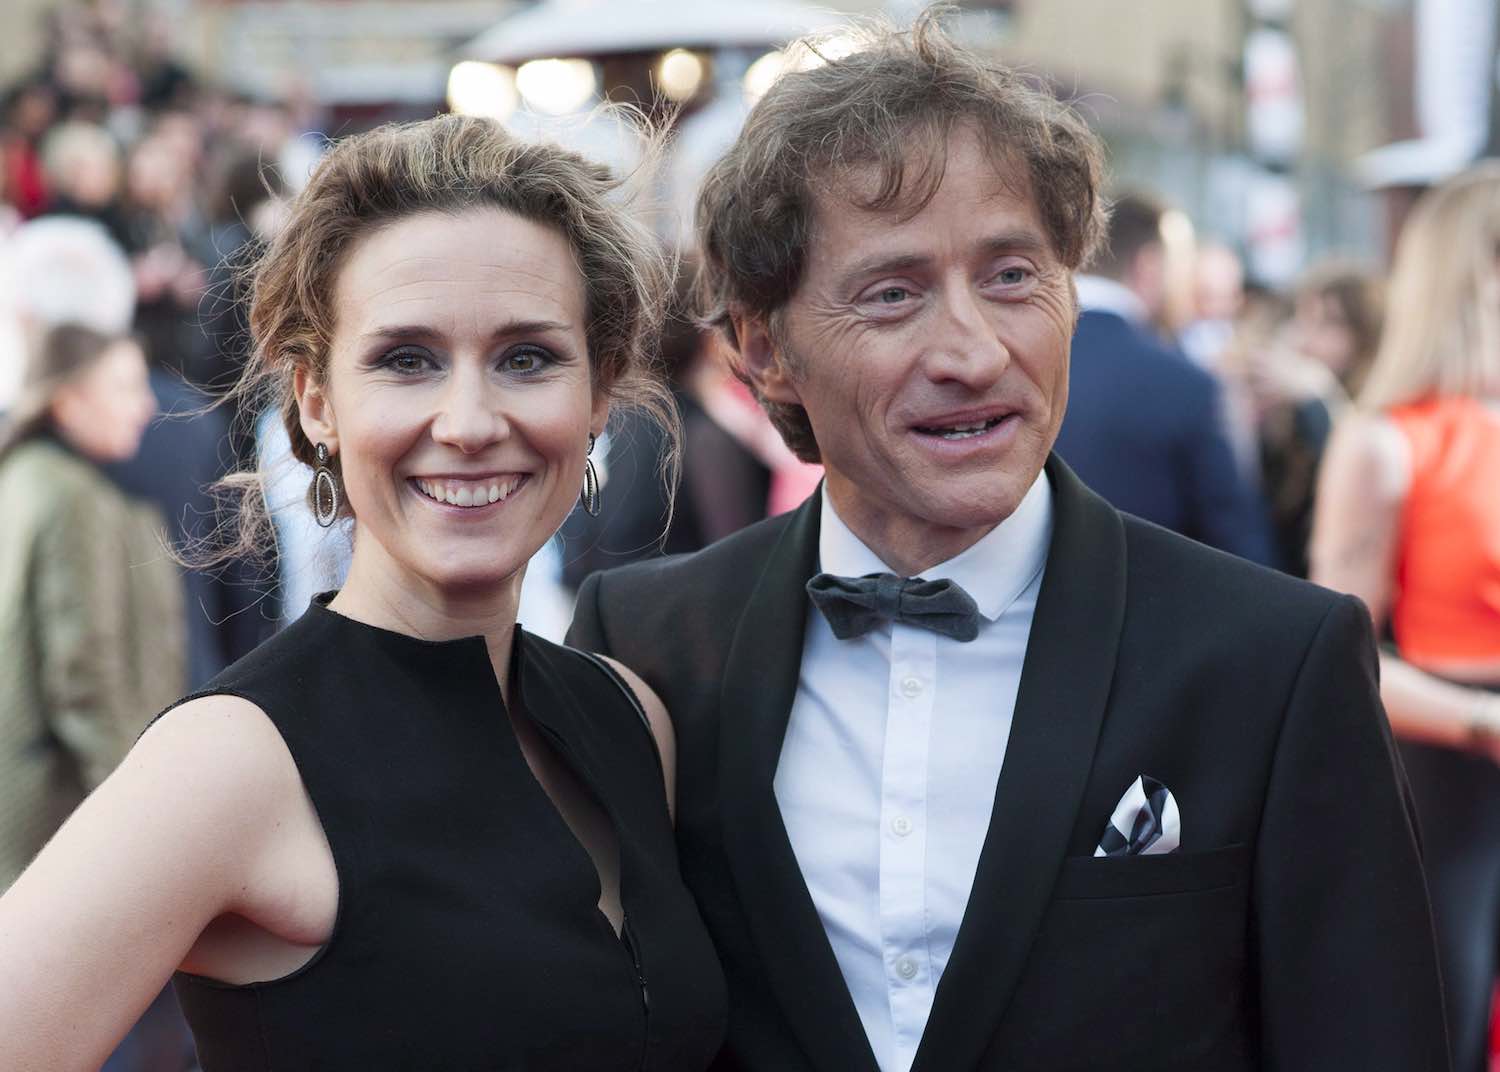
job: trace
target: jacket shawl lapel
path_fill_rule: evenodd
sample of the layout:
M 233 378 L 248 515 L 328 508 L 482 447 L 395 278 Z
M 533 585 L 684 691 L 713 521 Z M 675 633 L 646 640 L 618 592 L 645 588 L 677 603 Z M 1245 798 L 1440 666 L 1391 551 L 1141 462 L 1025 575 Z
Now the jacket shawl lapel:
M 815 493 L 799 508 L 773 548 L 741 618 L 730 648 L 722 689 L 719 769 L 722 788 L 723 837 L 730 869 L 769 981 L 793 1032 L 813 1066 L 823 1072 L 876 1072 L 876 1062 L 788 838 L 772 786 L 798 682 L 808 601 L 803 587 L 816 570 L 821 496 Z
M 1088 779 L 1113 676 L 1126 596 L 1124 531 L 1118 513 L 1088 490 L 1054 454 L 1045 467 L 1054 488 L 1054 529 L 1044 577 L 1030 633 L 1009 741 L 969 902 L 913 1066 L 913 1072 L 952 1072 L 975 1068 L 1004 1017 L 1063 860 Z

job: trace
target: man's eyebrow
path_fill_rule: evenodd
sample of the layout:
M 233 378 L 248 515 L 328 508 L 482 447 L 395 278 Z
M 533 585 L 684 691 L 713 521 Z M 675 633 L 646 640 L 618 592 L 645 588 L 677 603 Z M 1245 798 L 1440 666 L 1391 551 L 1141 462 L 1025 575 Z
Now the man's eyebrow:
M 1033 253 L 1048 251 L 1052 247 L 1046 236 L 1030 228 L 1020 228 L 985 237 L 977 245 L 987 253 L 994 254 L 1013 252 Z
M 915 253 L 899 254 L 877 253 L 852 263 L 842 274 L 841 278 L 846 285 L 863 278 L 921 268 L 932 262 L 930 256 Z M 1050 250 L 1050 243 L 1044 235 L 1030 228 L 1018 228 L 987 236 L 977 241 L 974 246 L 988 257 L 1006 253 L 1038 253 Z
M 491 340 L 522 335 L 572 331 L 571 324 L 545 319 L 516 319 L 504 322 L 491 333 Z M 362 333 L 361 340 L 387 339 L 417 339 L 430 340 L 440 338 L 442 333 L 427 325 L 409 325 L 397 324 L 379 326 Z
M 852 263 L 843 273 L 841 277 L 844 283 L 848 284 L 865 277 L 903 271 L 922 267 L 930 263 L 931 258 L 921 254 L 890 254 L 878 253 Z

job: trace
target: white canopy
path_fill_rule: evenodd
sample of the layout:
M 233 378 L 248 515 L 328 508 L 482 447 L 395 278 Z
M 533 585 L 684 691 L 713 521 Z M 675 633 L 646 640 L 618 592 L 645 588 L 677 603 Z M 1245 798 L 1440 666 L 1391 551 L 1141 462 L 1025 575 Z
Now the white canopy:
M 835 25 L 844 18 L 837 12 L 794 0 L 635 0 L 628 4 L 613 0 L 546 0 L 504 19 L 462 47 L 463 57 L 512 65 L 539 58 L 663 50 L 674 47 L 761 47 L 783 43 L 803 35 Z

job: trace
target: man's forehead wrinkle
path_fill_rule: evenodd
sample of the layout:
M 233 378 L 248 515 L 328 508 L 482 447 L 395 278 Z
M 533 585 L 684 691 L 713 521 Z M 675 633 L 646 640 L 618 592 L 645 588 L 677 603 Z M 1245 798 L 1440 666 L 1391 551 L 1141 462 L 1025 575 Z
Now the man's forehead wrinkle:
M 810 218 L 814 237 L 829 205 L 837 205 L 881 221 L 909 222 L 921 214 L 940 191 L 954 157 L 951 144 L 944 151 L 937 147 L 930 153 L 909 153 L 903 157 L 899 172 L 874 159 L 824 171 L 809 183 L 812 200 Z M 988 188 L 984 196 L 987 201 L 1009 198 L 1035 203 L 1028 174 L 1012 150 L 990 150 L 981 143 L 980 148 L 990 163 Z M 913 168 L 917 168 L 915 184 L 912 178 Z M 919 154 L 923 159 L 919 166 L 915 158 Z

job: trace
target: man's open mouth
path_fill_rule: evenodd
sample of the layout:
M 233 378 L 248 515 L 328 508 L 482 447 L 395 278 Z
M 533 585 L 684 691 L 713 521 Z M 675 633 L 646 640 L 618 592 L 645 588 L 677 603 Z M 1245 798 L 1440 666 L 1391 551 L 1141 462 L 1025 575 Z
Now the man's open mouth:
M 951 425 L 931 426 L 916 426 L 915 430 L 921 434 L 938 437 L 949 440 L 960 440 L 980 435 L 1002 422 L 1007 415 L 1000 415 L 982 421 Z

